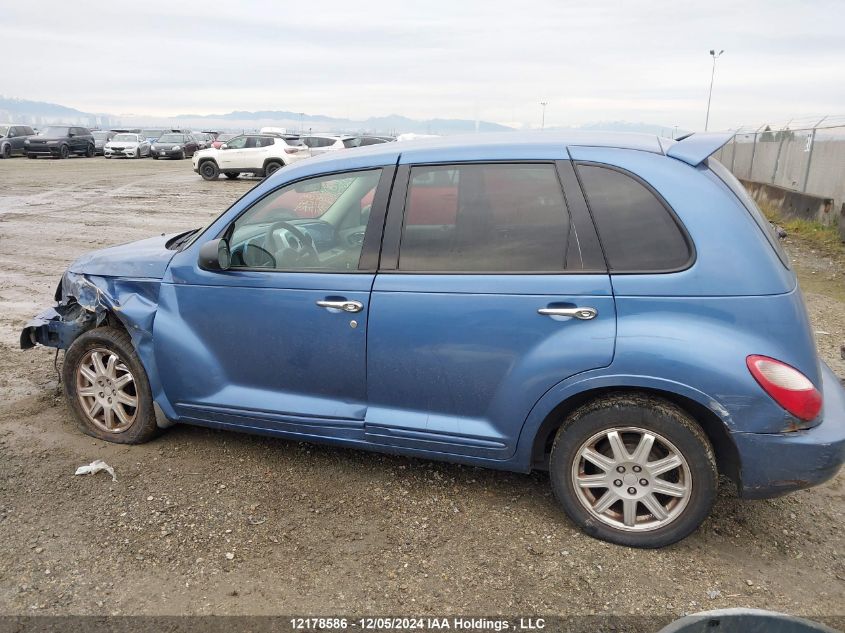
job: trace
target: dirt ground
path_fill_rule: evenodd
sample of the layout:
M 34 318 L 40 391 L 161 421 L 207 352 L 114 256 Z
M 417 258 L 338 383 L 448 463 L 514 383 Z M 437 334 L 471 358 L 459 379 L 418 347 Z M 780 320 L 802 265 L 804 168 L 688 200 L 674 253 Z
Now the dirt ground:
M 60 393 L 51 349 L 20 351 L 17 338 L 24 321 L 51 302 L 57 282 L 70 260 L 91 249 L 202 225 L 255 184 L 256 180 L 205 182 L 192 172 L 189 161 L 110 161 L 100 158 L 60 160 L 0 160 L 0 501 L 0 614 L 41 614 L 454 614 L 678 614 L 725 607 L 762 607 L 811 616 L 845 615 L 845 472 L 821 487 L 774 500 L 747 502 L 736 500 L 724 486 L 712 515 L 698 532 L 679 544 L 660 551 L 638 551 L 602 543 L 580 534 L 557 507 L 545 474 L 522 475 L 178 426 L 148 445 L 129 447 L 98 442 L 77 431 Z M 845 341 L 845 259 L 792 240 L 787 244 L 803 283 L 821 354 L 840 376 L 845 376 L 840 347 Z M 116 468 L 117 482 L 105 475 L 74 477 L 75 468 L 99 458 Z

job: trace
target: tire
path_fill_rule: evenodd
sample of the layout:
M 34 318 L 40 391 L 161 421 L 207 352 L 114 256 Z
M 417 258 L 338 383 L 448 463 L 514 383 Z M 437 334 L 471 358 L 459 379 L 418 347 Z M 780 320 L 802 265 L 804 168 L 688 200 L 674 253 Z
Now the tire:
M 89 158 L 93 158 L 96 154 L 96 150 L 94 146 L 89 144 L 87 147 L 85 154 L 85 157 Z
M 153 154 L 151 154 L 151 156 L 153 159 L 154 160 L 158 160 L 159 157 L 157 155 Z
M 679 541 L 697 529 L 710 512 L 717 492 L 718 476 L 713 450 L 704 432 L 691 416 L 672 403 L 655 397 L 633 394 L 617 394 L 600 398 L 577 409 L 564 421 L 554 440 L 550 462 L 550 479 L 556 497 L 568 515 L 584 532 L 596 538 L 625 546 L 644 548 L 659 548 Z M 576 478 L 594 477 L 595 486 L 576 485 Z M 621 456 L 619 443 L 614 451 L 612 445 L 615 439 L 621 440 L 626 453 Z M 584 457 L 584 453 L 591 450 L 592 458 L 602 462 L 603 467 Z M 636 449 L 650 448 L 640 456 Z M 653 438 L 653 445 L 647 442 L 646 433 Z M 671 460 L 679 465 L 667 469 Z
M 239 178 L 240 174 L 239 172 L 226 172 L 225 175 L 227 179 L 234 180 Z
M 204 180 L 211 181 L 216 180 L 220 174 L 217 164 L 212 160 L 205 160 L 199 164 L 199 173 Z
M 59 158 L 62 159 L 66 159 L 68 158 L 70 153 L 67 145 L 62 145 L 60 148 L 59 154 Z
M 5 144 L 2 148 L 2 151 L 0 151 L 0 159 L 7 159 L 11 157 L 11 147 L 9 144 Z
M 27 158 L 32 159 L 36 159 L 37 157 L 37 155 L 36 154 L 28 153 L 26 154 Z
M 183 160 L 186 158 L 186 154 L 184 150 L 182 150 L 176 158 L 178 160 Z
M 276 161 L 272 161 L 267 163 L 264 169 L 264 176 L 268 177 L 283 167 L 283 164 Z
M 158 434 L 150 387 L 145 371 L 127 333 L 117 328 L 103 327 L 89 330 L 77 338 L 66 352 L 62 368 L 62 380 L 67 400 L 81 431 L 101 440 L 122 444 L 137 444 L 149 441 Z M 135 407 L 118 400 L 120 395 L 129 400 L 134 396 Z M 95 355 L 99 355 L 101 371 L 97 370 Z M 96 411 L 93 416 L 88 413 L 88 409 Z M 131 376 L 131 380 L 127 381 L 126 375 Z

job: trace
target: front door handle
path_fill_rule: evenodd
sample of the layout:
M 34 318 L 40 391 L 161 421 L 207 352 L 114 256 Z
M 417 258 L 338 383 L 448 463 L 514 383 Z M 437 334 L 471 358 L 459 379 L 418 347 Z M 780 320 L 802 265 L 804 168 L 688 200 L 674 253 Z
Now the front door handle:
M 573 317 L 580 320 L 590 320 L 596 317 L 599 311 L 592 307 L 573 307 L 571 308 L 541 308 L 537 310 L 538 314 L 546 316 L 550 316 Z
M 362 311 L 364 306 L 361 302 L 353 300 L 319 300 L 315 302 L 317 306 L 329 309 L 336 309 L 351 313 L 356 313 Z

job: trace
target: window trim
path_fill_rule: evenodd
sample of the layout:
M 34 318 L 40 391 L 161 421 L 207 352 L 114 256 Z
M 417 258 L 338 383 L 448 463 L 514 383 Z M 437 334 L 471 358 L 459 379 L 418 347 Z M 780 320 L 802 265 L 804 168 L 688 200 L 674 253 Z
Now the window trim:
M 442 167 L 476 165 L 549 165 L 556 177 L 569 221 L 569 231 L 578 233 L 582 223 L 577 223 L 570 208 L 569 199 L 563 186 L 563 181 L 558 164 L 560 160 L 551 159 L 521 160 L 501 160 L 484 160 L 440 161 L 400 164 L 396 176 L 390 203 L 388 207 L 381 256 L 378 270 L 378 274 L 387 274 L 444 276 L 483 276 L 551 276 L 589 274 L 607 274 L 607 270 L 587 270 L 515 271 L 508 270 L 494 271 L 480 271 L 476 270 L 462 271 L 423 271 L 401 270 L 398 267 L 402 236 L 404 232 L 411 172 L 414 167 Z M 566 245 L 568 249 L 569 234 Z
M 593 161 L 573 161 L 576 176 L 593 222 L 606 262 L 608 273 L 612 275 L 658 275 L 678 273 L 690 269 L 697 260 L 697 250 L 695 244 L 685 226 L 673 209 L 655 187 L 634 172 L 615 165 Z M 582 167 L 596 167 L 618 172 L 633 179 L 648 190 L 666 210 L 679 230 L 689 250 L 689 257 L 685 263 L 675 268 L 634 270 L 616 270 L 611 267 L 605 246 L 597 223 L 594 215 L 587 191 L 583 184 L 579 170 Z
M 372 260 L 373 243 L 380 247 L 389 192 L 396 166 L 389 164 L 326 172 L 306 176 L 288 181 L 266 192 L 228 222 L 224 228 L 214 234 L 214 239 L 228 238 L 231 230 L 239 219 L 256 205 L 283 188 L 312 179 L 377 170 L 381 171 L 376 188 L 359 260 L 357 270 L 308 269 L 272 269 L 257 267 L 233 267 L 219 273 L 223 274 L 245 272 L 279 273 L 288 274 L 374 274 L 378 271 L 375 266 L 365 269 L 361 268 L 365 252 L 369 255 L 367 261 Z M 192 244 L 196 243 L 202 238 L 201 233 Z M 388 193 L 381 193 L 383 188 L 387 189 Z M 375 227 L 372 231 L 375 235 L 371 235 L 371 225 Z M 382 206 L 377 209 L 377 204 Z

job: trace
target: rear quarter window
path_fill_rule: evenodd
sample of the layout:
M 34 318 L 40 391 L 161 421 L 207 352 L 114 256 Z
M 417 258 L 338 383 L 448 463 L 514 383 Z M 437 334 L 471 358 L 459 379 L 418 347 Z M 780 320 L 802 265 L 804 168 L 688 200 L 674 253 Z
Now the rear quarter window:
M 644 184 L 634 177 L 617 169 L 590 164 L 578 164 L 577 169 L 606 257 L 609 269 L 613 272 L 624 273 L 672 272 L 686 268 L 691 263 L 693 252 L 690 240 L 670 209 Z

